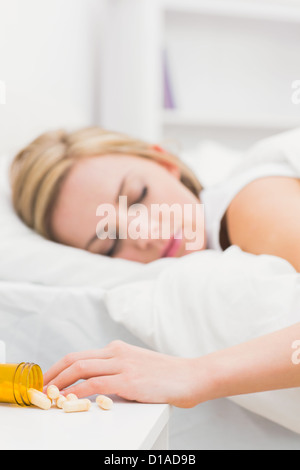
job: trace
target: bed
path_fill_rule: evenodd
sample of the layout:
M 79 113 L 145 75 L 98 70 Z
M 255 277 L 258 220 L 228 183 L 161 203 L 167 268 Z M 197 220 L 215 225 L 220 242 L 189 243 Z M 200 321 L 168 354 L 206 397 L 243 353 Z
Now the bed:
M 243 253 L 235 246 L 223 253 L 207 252 L 189 255 L 180 260 L 165 259 L 146 265 L 101 257 L 44 240 L 23 225 L 15 215 L 11 206 L 7 175 L 7 171 L 11 156 L 0 158 L 0 209 L 2 225 L 0 236 L 0 339 L 6 342 L 8 362 L 29 361 L 39 363 L 44 371 L 54 362 L 70 351 L 102 347 L 116 338 L 171 354 L 189 357 L 210 352 L 285 326 L 296 321 L 300 305 L 300 282 L 298 274 L 287 262 L 274 257 L 255 257 Z M 300 413 L 300 395 L 297 389 L 217 400 L 203 404 L 190 410 L 173 409 L 170 427 L 170 449 L 300 449 L 298 417 Z M 184 158 L 192 165 L 196 162 L 205 184 L 213 184 L 237 166 L 243 156 L 212 143 L 206 143 Z M 272 149 L 272 142 L 255 150 L 255 155 L 269 156 L 265 149 Z M 183 280 L 192 272 L 197 283 L 184 284 Z M 218 163 L 219 173 L 214 170 Z

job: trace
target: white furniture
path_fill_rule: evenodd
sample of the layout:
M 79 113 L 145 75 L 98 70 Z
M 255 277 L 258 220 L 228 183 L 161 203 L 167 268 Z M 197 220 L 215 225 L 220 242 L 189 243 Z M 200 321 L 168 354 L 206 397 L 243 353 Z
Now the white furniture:
M 157 405 L 128 402 L 117 397 L 113 397 L 114 405 L 110 411 L 101 410 L 95 403 L 95 397 L 91 397 L 93 407 L 87 412 L 65 414 L 62 410 L 53 407 L 46 412 L 35 407 L 28 407 L 24 408 L 13 405 L 0 404 L 0 450 L 153 450 L 168 450 L 168 423 L 170 415 L 170 406 L 162 404 Z
M 295 59 L 299 55 L 300 39 L 300 3 L 271 0 L 149 0 L 114 0 L 107 2 L 106 30 L 103 36 L 108 38 L 103 56 L 100 104 L 101 108 L 101 124 L 105 127 L 116 129 L 151 140 L 169 143 L 176 152 L 191 148 L 202 139 L 212 139 L 237 148 L 244 148 L 263 137 L 298 126 L 300 122 L 300 107 L 292 103 L 293 85 L 299 77 Z M 162 63 L 164 50 L 166 51 L 170 81 L 175 107 L 166 109 L 164 102 Z

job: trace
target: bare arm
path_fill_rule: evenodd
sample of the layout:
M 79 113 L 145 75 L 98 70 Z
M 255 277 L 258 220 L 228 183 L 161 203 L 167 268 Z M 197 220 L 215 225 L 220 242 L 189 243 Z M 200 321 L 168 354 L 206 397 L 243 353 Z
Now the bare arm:
M 229 239 L 232 244 L 240 246 L 242 250 L 255 254 L 266 254 L 278 256 L 290 262 L 299 273 L 300 270 L 300 183 L 297 179 L 286 177 L 267 177 L 254 181 L 241 190 L 229 205 L 227 212 L 227 226 Z
M 300 387 L 300 366 L 297 359 L 300 354 L 300 323 L 290 327 L 236 346 L 194 359 L 177 358 L 129 345 L 120 341 L 115 341 L 103 349 L 70 354 L 54 365 L 44 376 L 45 386 L 54 383 L 61 389 L 67 389 L 64 393 L 74 393 L 81 397 L 96 394 L 116 394 L 126 399 L 150 403 L 166 403 L 185 408 L 192 407 L 202 402 L 218 398 L 263 391 L 296 387 Z M 74 385 L 80 378 L 85 380 Z
M 215 380 L 213 398 L 232 396 L 272 390 L 291 388 L 300 386 L 300 341 L 300 322 L 292 326 L 258 338 L 242 344 L 211 354 L 210 359 L 216 372 L 214 372 Z

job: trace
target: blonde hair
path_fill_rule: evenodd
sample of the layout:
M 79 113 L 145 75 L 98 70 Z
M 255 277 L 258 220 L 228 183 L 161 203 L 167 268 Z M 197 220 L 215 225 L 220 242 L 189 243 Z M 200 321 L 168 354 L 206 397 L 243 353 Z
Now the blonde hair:
M 11 168 L 12 201 L 16 212 L 25 224 L 47 239 L 55 240 L 51 229 L 51 215 L 58 197 L 61 185 L 76 161 L 88 157 L 115 154 L 133 155 L 151 159 L 161 163 L 166 162 L 174 164 L 179 168 L 181 175 L 181 182 L 198 197 L 202 187 L 200 183 L 192 171 L 176 156 L 148 143 L 115 132 L 107 131 L 97 127 L 92 127 L 69 133 L 63 130 L 48 132 L 43 134 L 18 153 L 14 159 Z

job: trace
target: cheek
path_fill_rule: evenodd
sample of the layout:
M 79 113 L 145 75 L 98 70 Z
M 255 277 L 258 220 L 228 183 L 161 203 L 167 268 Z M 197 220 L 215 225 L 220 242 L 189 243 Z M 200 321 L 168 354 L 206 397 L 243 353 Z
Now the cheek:
M 158 174 L 152 179 L 153 183 L 149 185 L 151 192 L 149 190 L 149 203 L 182 203 L 190 202 L 192 194 L 190 192 L 184 185 L 171 174 L 167 173 L 162 176 Z
M 55 238 L 57 242 L 73 246 L 79 248 L 84 248 L 89 239 L 95 234 L 98 220 L 96 216 L 96 210 L 83 200 L 78 200 L 71 196 L 64 200 L 64 204 L 58 205 L 53 213 L 51 222 Z
M 183 207 L 186 204 L 192 204 L 199 203 L 199 199 L 196 198 L 194 194 L 192 194 L 190 190 L 179 181 L 175 181 L 170 184 L 164 188 L 162 188 L 162 198 L 163 202 L 167 203 L 172 204 L 176 203 Z

